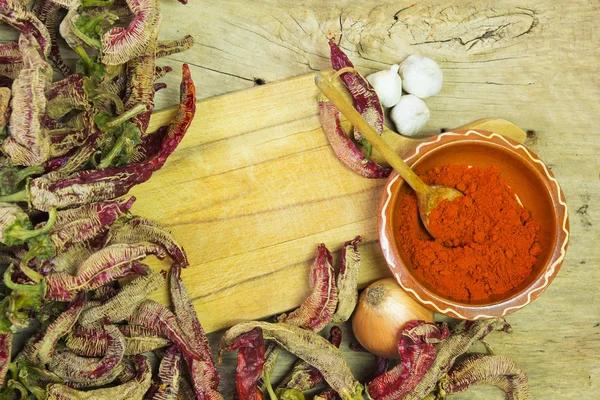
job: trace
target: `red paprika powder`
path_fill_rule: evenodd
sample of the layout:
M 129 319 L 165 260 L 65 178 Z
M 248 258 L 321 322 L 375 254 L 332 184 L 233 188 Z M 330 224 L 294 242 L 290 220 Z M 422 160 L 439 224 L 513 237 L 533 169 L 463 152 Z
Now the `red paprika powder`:
M 514 192 L 500 176 L 500 170 L 495 166 L 485 169 L 463 165 L 449 165 L 430 169 L 420 177 L 428 184 L 437 184 L 456 188 L 465 195 L 451 202 L 443 201 L 430 215 L 430 229 L 435 239 L 425 232 L 419 217 L 416 196 L 412 190 L 402 195 L 398 212 L 399 232 L 399 242 L 413 264 L 413 272 L 418 279 L 426 283 L 442 295 L 455 300 L 468 302 L 485 300 L 494 295 L 500 295 L 518 286 L 529 276 L 541 250 L 539 239 L 540 224 L 532 218 L 530 212 L 519 204 Z

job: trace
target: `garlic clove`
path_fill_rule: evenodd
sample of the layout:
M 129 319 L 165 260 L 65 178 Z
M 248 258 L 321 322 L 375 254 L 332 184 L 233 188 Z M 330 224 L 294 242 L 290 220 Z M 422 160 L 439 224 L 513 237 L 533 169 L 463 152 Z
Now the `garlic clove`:
M 392 108 L 390 116 L 395 125 L 398 132 L 403 135 L 408 136 L 412 136 L 419 132 L 426 124 L 430 118 L 430 112 L 424 101 L 414 95 L 406 95 L 401 97 L 400 101 Z
M 437 63 L 431 59 L 418 54 L 415 54 L 408 57 L 400 66 L 400 72 L 403 82 L 403 88 L 406 92 L 414 95 L 420 98 L 426 98 L 435 95 L 441 91 L 443 79 L 443 72 Z
M 383 107 L 388 108 L 392 107 L 398 103 L 402 94 L 402 80 L 398 73 L 399 69 L 399 65 L 392 65 L 389 70 L 384 70 L 371 74 L 366 77 L 367 81 L 372 85 Z

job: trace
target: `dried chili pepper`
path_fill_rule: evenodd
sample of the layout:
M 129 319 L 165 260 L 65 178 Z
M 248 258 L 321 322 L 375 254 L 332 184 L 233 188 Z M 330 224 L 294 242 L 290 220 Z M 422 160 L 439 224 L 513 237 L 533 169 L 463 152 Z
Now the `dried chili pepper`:
M 168 126 L 163 126 L 153 133 L 147 134 L 143 136 L 139 145 L 135 147 L 131 156 L 130 161 L 135 163 L 147 160 L 148 159 L 157 154 L 160 149 L 162 141 L 163 141 L 168 130 Z
M 44 24 L 21 2 L 17 0 L 0 0 L 0 20 L 10 25 L 14 28 L 28 35 L 31 35 L 41 48 L 44 56 L 49 55 L 51 38 Z
M 431 368 L 436 358 L 436 351 L 435 344 L 440 342 L 450 334 L 445 326 L 439 327 L 434 324 L 421 321 L 409 321 L 401 331 L 398 343 L 398 350 L 401 357 L 401 362 L 388 372 L 377 377 L 367 385 L 367 391 L 370 397 L 375 400 L 389 400 L 403 398 L 413 392 L 423 377 Z
M 117 27 L 111 29 L 102 36 L 102 62 L 109 65 L 123 64 L 135 57 L 141 56 L 152 39 L 151 33 L 155 26 L 160 25 L 161 18 L 159 11 L 159 2 L 156 0 L 126 0 L 127 5 L 134 15 L 132 20 L 127 28 Z
M 57 343 L 61 338 L 71 331 L 83 309 L 85 302 L 85 296 L 82 292 L 70 305 L 68 309 L 57 317 L 55 321 L 48 326 L 39 339 L 28 345 L 27 356 L 32 362 L 46 363 L 50 361 L 54 354 Z
M 139 306 L 128 320 L 131 325 L 139 325 L 156 331 L 159 335 L 167 338 L 179 347 L 186 358 L 202 360 L 202 356 L 200 350 L 196 348 L 186 341 L 187 338 L 179 324 L 178 318 L 169 310 L 160 304 L 152 300 L 145 300 Z
M 74 353 L 81 356 L 90 357 L 100 357 L 106 354 L 108 341 L 106 331 L 100 327 L 90 328 L 86 328 L 78 327 L 69 334 L 66 340 L 66 347 Z M 124 355 L 129 356 L 155 350 L 169 345 L 169 340 L 161 337 L 155 332 L 139 326 L 124 325 L 117 327 L 123 335 L 124 345 Z
M 142 241 L 153 243 L 164 248 L 168 255 L 175 263 L 184 268 L 189 265 L 185 251 L 175 240 L 171 234 L 159 224 L 139 216 L 133 216 L 133 217 L 120 220 L 110 231 L 107 242 L 110 243 L 138 243 Z
M 50 40 L 50 49 L 47 58 L 54 69 L 66 77 L 72 74 L 71 68 L 65 64 L 60 53 L 58 42 L 60 18 L 61 16 L 60 11 L 61 5 L 52 0 L 43 0 L 37 9 L 36 14 L 39 19 L 47 28 Z
M 84 90 L 84 78 L 83 74 L 76 73 L 71 75 L 64 79 L 54 83 L 46 91 L 46 97 L 48 101 L 46 107 L 46 114 L 51 118 L 58 119 L 64 116 L 69 112 L 76 109 L 83 110 L 90 106 L 90 102 Z
M 0 87 L 0 141 L 5 140 L 8 135 L 8 124 L 9 124 L 11 108 L 10 107 L 11 93 L 11 89 L 7 87 Z M 8 193 L 0 193 L 1 195 L 10 194 Z
M 160 151 L 151 159 L 119 168 L 109 168 L 102 170 L 90 170 L 82 171 L 66 176 L 58 171 L 51 172 L 38 178 L 31 180 L 28 190 L 10 196 L 0 197 L 0 201 L 29 201 L 34 208 L 45 211 L 52 207 L 63 208 L 115 198 L 127 193 L 131 187 L 144 182 L 150 178 L 153 172 L 161 168 L 182 139 L 193 118 L 195 110 L 195 90 L 188 65 L 182 64 L 183 78 L 181 86 L 181 102 L 179 110 L 173 121 L 169 126 L 169 130 L 162 143 Z
M 19 74 L 21 70 L 23 65 L 21 53 L 19 52 L 18 45 L 18 41 L 12 41 L 12 42 L 0 44 L 0 75 L 14 80 Z
M 51 210 L 47 224 L 42 228 L 33 230 L 32 225 L 27 215 L 21 208 L 15 205 L 7 203 L 0 203 L 0 243 L 11 245 L 18 245 L 23 244 L 29 240 L 38 236 L 46 234 L 52 229 L 57 217 L 56 210 Z
M 450 371 L 447 377 L 442 377 L 438 384 L 439 392 L 441 396 L 453 395 L 465 391 L 469 386 L 480 384 L 490 384 L 498 387 L 506 393 L 508 399 L 515 400 L 526 400 L 530 399 L 530 395 L 528 379 L 523 370 L 518 367 L 508 358 L 501 356 L 473 355 L 462 361 Z
M 86 391 L 79 391 L 62 384 L 53 384 L 47 387 L 47 400 L 123 400 L 138 399 L 143 397 L 150 387 L 152 376 L 152 370 L 149 362 L 147 358 L 141 355 L 132 356 L 132 360 L 136 365 L 136 375 L 133 379 L 118 386 Z
M 87 358 L 79 356 L 72 352 L 67 350 L 63 350 L 56 353 L 48 362 L 50 370 L 62 378 L 71 382 L 86 383 L 92 382 L 109 374 L 120 362 L 124 354 L 124 342 L 123 337 L 119 330 L 116 326 L 108 325 L 104 327 L 107 333 L 107 349 L 105 355 L 101 359 Z
M 158 58 L 166 57 L 178 53 L 183 52 L 192 48 L 194 43 L 194 39 L 191 35 L 187 35 L 184 39 L 176 40 L 161 40 L 156 44 L 155 57 Z
M 388 176 L 391 172 L 391 168 L 382 166 L 371 160 L 367 160 L 361 151 L 356 146 L 344 131 L 341 125 L 339 112 L 331 102 L 319 96 L 318 102 L 320 113 L 320 118 L 321 124 L 335 154 L 343 163 L 356 172 L 365 177 L 370 178 L 383 178 Z
M 330 322 L 336 309 L 338 296 L 337 290 L 334 280 L 334 273 L 332 265 L 332 258 L 331 254 L 324 244 L 318 246 L 318 254 L 311 269 L 310 276 L 310 283 L 312 287 L 311 293 L 299 307 L 288 315 L 284 314 L 278 318 L 278 322 L 283 322 L 301 327 L 313 331 L 319 331 Z
M 0 382 L 4 382 L 5 377 L 10 365 L 11 361 L 12 342 L 13 336 L 12 332 L 8 331 L 10 332 L 0 334 Z
M 155 66 L 155 74 L 154 78 L 155 80 L 159 79 L 163 77 L 167 74 L 173 71 L 172 67 L 168 66 Z
M 227 347 L 227 351 L 238 350 L 236 374 L 236 381 L 237 393 L 240 400 L 262 400 L 262 396 L 258 388 L 258 380 L 261 375 L 264 363 L 265 349 L 261 328 L 257 327 L 233 339 L 235 340 Z
M 116 295 L 100 306 L 86 310 L 80 317 L 79 322 L 84 327 L 93 325 L 102 321 L 113 323 L 122 321 L 127 319 L 141 302 L 152 292 L 163 286 L 166 282 L 165 275 L 167 273 L 163 272 L 137 278 L 128 284 Z
M 181 353 L 176 346 L 171 346 L 167 351 L 160 363 L 158 375 L 158 386 L 151 398 L 153 400 L 167 400 L 176 399 L 178 394 L 181 379 L 182 359 Z
M 491 319 L 490 320 L 468 321 L 462 321 L 452 330 L 452 334 L 437 345 L 436 350 L 437 356 L 429 369 L 425 374 L 413 391 L 408 394 L 404 399 L 414 400 L 421 399 L 430 393 L 435 387 L 438 381 L 449 371 L 457 357 L 465 353 L 470 347 L 475 342 L 482 339 L 495 329 L 507 329 L 508 325 L 503 319 Z
M 19 39 L 19 49 L 23 57 L 23 67 L 13 84 L 12 97 L 12 106 L 13 110 L 10 117 L 10 136 L 2 143 L 2 150 L 10 157 L 12 162 L 16 165 L 32 166 L 41 164 L 51 157 L 50 146 L 50 139 L 40 125 L 40 119 L 46 108 L 45 88 L 51 84 L 53 70 L 45 60 L 41 46 L 31 34 L 22 34 Z
M 314 388 L 318 385 L 324 382 L 324 378 L 318 370 L 303 360 L 297 360 L 290 371 L 278 386 L 280 388 L 295 389 L 301 391 L 306 391 Z M 333 326 L 330 331 L 329 340 L 336 348 L 339 348 L 342 338 L 342 330 L 337 326 Z
M 349 319 L 355 309 L 358 299 L 358 277 L 360 266 L 360 254 L 358 250 L 358 244 L 361 240 L 361 236 L 357 236 L 354 240 L 348 241 L 343 245 L 340 256 L 340 267 L 337 278 L 338 299 L 337 308 L 334 314 L 331 322 L 337 324 L 343 323 Z
M 354 378 L 340 351 L 326 339 L 310 331 L 285 323 L 271 323 L 255 321 L 238 324 L 229 329 L 222 338 L 219 344 L 219 360 L 225 349 L 229 347 L 237 337 L 257 327 L 261 328 L 265 339 L 273 340 L 290 352 L 305 361 L 319 370 L 328 384 L 345 400 L 362 399 L 363 386 Z
M 384 127 L 384 118 L 383 109 L 376 93 L 374 89 L 367 80 L 355 70 L 348 72 L 343 72 L 340 76 L 348 89 L 354 101 L 354 107 L 376 131 L 381 135 Z M 354 69 L 354 66 L 332 39 L 329 42 L 332 67 L 337 71 L 342 71 L 345 69 Z M 367 150 L 367 155 L 366 159 L 369 159 L 371 151 L 371 145 L 362 136 L 355 127 L 354 132 L 355 139 L 359 141 Z

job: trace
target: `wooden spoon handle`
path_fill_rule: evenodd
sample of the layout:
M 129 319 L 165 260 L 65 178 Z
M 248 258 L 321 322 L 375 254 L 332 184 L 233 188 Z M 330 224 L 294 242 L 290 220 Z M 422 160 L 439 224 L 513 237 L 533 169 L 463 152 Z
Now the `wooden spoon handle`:
M 424 194 L 429 192 L 429 188 L 414 172 L 404 161 L 379 135 L 353 106 L 348 103 L 338 89 L 334 87 L 330 80 L 317 73 L 315 77 L 315 82 L 320 91 L 327 97 L 350 122 L 354 127 L 358 129 L 365 138 L 370 142 L 372 146 L 409 185 L 418 193 Z

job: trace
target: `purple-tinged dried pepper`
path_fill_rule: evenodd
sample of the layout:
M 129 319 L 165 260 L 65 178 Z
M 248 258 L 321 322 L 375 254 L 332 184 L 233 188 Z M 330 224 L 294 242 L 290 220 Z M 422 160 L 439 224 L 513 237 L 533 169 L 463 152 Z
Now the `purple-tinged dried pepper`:
M 85 296 L 82 292 L 69 306 L 67 310 L 61 314 L 51 323 L 37 340 L 28 344 L 27 356 L 31 361 L 45 364 L 49 362 L 54 355 L 56 346 L 59 340 L 70 332 L 77 321 L 86 302 Z
M 141 56 L 152 39 L 152 32 L 156 26 L 160 24 L 161 19 L 159 11 L 159 4 L 158 0 L 125 0 L 128 6 L 134 16 L 127 28 L 115 27 L 106 32 L 102 37 L 102 43 L 101 56 L 103 64 L 114 65 L 122 64 L 134 58 Z
M 462 321 L 452 330 L 451 335 L 435 346 L 436 355 L 435 360 L 413 391 L 407 394 L 405 399 L 410 400 L 414 400 L 421 399 L 428 395 L 435 387 L 438 381 L 449 371 L 457 357 L 467 352 L 473 343 L 482 339 L 495 329 L 505 330 L 510 327 L 503 319 L 489 319 L 491 320 L 467 321 Z M 405 331 L 405 335 L 412 336 L 409 331 Z
M 2 149 L 10 158 L 14 165 L 30 166 L 39 165 L 51 158 L 50 139 L 40 124 L 40 120 L 46 109 L 47 101 L 45 95 L 45 90 L 51 83 L 53 71 L 50 65 L 46 62 L 39 44 L 32 35 L 21 34 L 19 41 L 19 49 L 23 57 L 23 67 L 13 84 L 12 93 L 12 112 L 10 118 L 10 136 L 2 143 Z
M 180 326 L 178 319 L 171 311 L 155 301 L 151 300 L 145 300 L 139 306 L 128 320 L 131 325 L 139 325 L 156 331 L 160 336 L 168 338 L 172 342 L 180 348 L 186 359 L 196 359 L 201 360 L 202 356 L 201 352 L 191 344 L 187 342 L 187 337 Z
M 337 278 L 336 283 L 338 291 L 338 300 L 337 307 L 331 322 L 335 324 L 339 324 L 348 320 L 354 311 L 358 300 L 358 280 L 360 265 L 360 254 L 358 250 L 358 244 L 362 239 L 358 235 L 355 239 L 346 242 L 343 246 L 340 255 L 340 267 Z
M 0 382 L 4 382 L 5 377 L 11 363 L 11 358 L 12 344 L 13 334 L 9 331 L 10 332 L 0 334 Z
M 102 305 L 86 310 L 80 317 L 79 324 L 84 327 L 90 327 L 96 324 L 104 322 L 114 323 L 126 320 L 143 300 L 152 292 L 163 286 L 166 282 L 166 272 L 163 272 L 137 278 L 123 287 L 120 292 Z
M 182 64 L 183 76 L 181 87 L 181 103 L 177 114 L 169 126 L 169 130 L 161 145 L 160 151 L 151 159 L 135 164 L 130 164 L 120 168 L 109 168 L 102 170 L 92 170 L 80 171 L 67 176 L 58 171 L 51 172 L 38 178 L 31 180 L 28 190 L 13 194 L 10 198 L 2 197 L 0 201 L 28 201 L 35 209 L 46 211 L 53 207 L 63 208 L 115 198 L 124 195 L 134 186 L 148 180 L 154 172 L 160 169 L 179 144 L 192 121 L 195 111 L 195 89 L 191 76 L 188 65 Z
M 105 355 L 107 350 L 108 340 L 106 331 L 102 327 L 88 328 L 78 327 L 69 334 L 66 340 L 66 347 L 74 353 L 81 356 L 90 357 L 101 357 Z M 154 332 L 148 329 L 138 326 L 124 325 L 117 327 L 123 335 L 124 345 L 124 355 L 128 356 L 153 351 L 168 346 L 170 343 L 167 339 L 160 337 Z
M 63 379 L 73 382 L 80 383 L 87 383 L 106 376 L 119 364 L 123 357 L 124 353 L 124 343 L 123 336 L 117 327 L 112 325 L 108 325 L 104 327 L 107 333 L 107 349 L 105 355 L 100 359 L 81 357 L 70 351 L 64 350 L 58 352 L 48 361 L 49 369 Z
M 221 358 L 223 351 L 229 347 L 237 337 L 257 327 L 261 328 L 265 339 L 274 341 L 291 353 L 302 359 L 319 370 L 328 384 L 345 400 L 362 400 L 363 387 L 353 376 L 339 349 L 334 346 L 326 339 L 315 333 L 287 323 L 272 323 L 257 321 L 252 321 L 238 324 L 228 330 L 222 338 L 219 344 L 219 360 Z
M 51 38 L 45 26 L 23 3 L 17 0 L 0 0 L 0 20 L 8 24 L 21 32 L 32 36 L 41 48 L 44 56 L 49 55 Z
M 46 107 L 46 114 L 49 118 L 57 119 L 61 118 L 73 110 L 84 110 L 90 107 L 90 101 L 84 91 L 84 75 L 79 73 L 75 73 L 62 80 L 55 82 L 46 91 L 47 104 Z
M 367 160 L 363 154 L 343 130 L 340 120 L 340 114 L 336 107 L 330 102 L 322 97 L 319 97 L 318 104 L 320 112 L 320 119 L 322 127 L 335 154 L 345 165 L 361 175 L 368 178 L 383 178 L 388 176 L 392 169 L 389 167 L 384 167 L 371 160 Z
M 181 353 L 176 346 L 171 346 L 167 351 L 160 363 L 158 375 L 158 386 L 155 393 L 151 397 L 152 400 L 172 400 L 176 399 L 179 390 L 182 368 L 182 358 Z
M 290 371 L 278 386 L 280 388 L 295 389 L 301 391 L 306 391 L 314 388 L 318 385 L 324 382 L 324 378 L 318 370 L 304 361 L 305 360 L 297 360 Z M 329 340 L 336 348 L 339 348 L 342 338 L 342 330 L 337 326 L 333 326 L 330 331 Z
M 152 372 L 151 366 L 147 358 L 141 355 L 132 356 L 132 360 L 136 365 L 136 375 L 133 379 L 118 386 L 92 390 L 88 391 L 79 391 L 68 386 L 60 384 L 53 384 L 47 387 L 47 400 L 122 400 L 141 399 L 151 386 Z
M 66 65 L 61 56 L 58 42 L 61 13 L 60 14 L 61 5 L 53 0 L 43 0 L 42 2 L 37 8 L 36 14 L 39 19 L 46 27 L 48 31 L 50 39 L 50 49 L 47 58 L 52 67 L 66 77 L 72 74 L 72 71 L 70 67 Z
M 367 391 L 370 397 L 375 400 L 390 400 L 403 398 L 412 392 L 431 367 L 436 358 L 436 351 L 435 344 L 440 342 L 450 334 L 445 325 L 440 328 L 434 324 L 421 321 L 409 321 L 401 331 L 398 343 L 398 350 L 401 357 L 401 362 L 391 370 L 379 376 L 368 384 Z
M 340 77 L 348 89 L 354 101 L 354 107 L 377 132 L 381 135 L 384 127 L 384 118 L 383 109 L 376 93 L 374 89 L 367 80 L 362 77 L 356 70 L 341 73 Z M 329 41 L 332 66 L 337 72 L 346 68 L 354 70 L 354 66 L 348 58 L 335 43 L 331 38 Z M 354 133 L 355 139 L 360 141 L 367 149 L 369 154 L 371 146 L 364 140 L 358 130 L 354 128 Z
M 265 359 L 265 348 L 261 328 L 257 327 L 249 331 L 238 336 L 233 341 L 227 348 L 227 351 L 238 350 L 236 374 L 236 387 L 239 400 L 262 400 L 262 396 L 258 388 L 258 380 L 261 375 Z
M 159 79 L 163 77 L 167 74 L 173 71 L 172 67 L 168 66 L 155 66 L 155 74 L 154 78 L 155 80 Z
M 160 149 L 162 141 L 163 141 L 166 135 L 168 130 L 168 126 L 163 126 L 156 131 L 152 133 L 148 133 L 141 138 L 141 143 L 135 147 L 130 159 L 131 162 L 136 163 L 144 161 L 152 157 L 158 153 Z
M 190 35 L 186 35 L 185 39 L 175 40 L 161 40 L 157 42 L 155 52 L 155 57 L 160 58 L 172 55 L 178 53 L 183 52 L 192 48 L 194 44 L 194 38 Z
M 443 377 L 438 384 L 439 389 L 441 396 L 447 396 L 462 392 L 472 385 L 484 384 L 488 384 L 496 386 L 505 392 L 509 400 L 529 400 L 531 397 L 529 387 L 528 379 L 524 371 L 515 365 L 513 361 L 503 356 L 474 355 L 460 362 L 460 364 L 449 372 L 447 377 Z
M 117 243 L 130 243 L 149 242 L 163 247 L 169 256 L 175 263 L 184 268 L 189 265 L 185 251 L 175 240 L 169 231 L 168 231 L 159 224 L 155 222 L 139 216 L 134 216 L 130 218 L 124 218 L 117 222 L 110 231 L 107 242 L 110 244 Z
M 12 42 L 0 44 L 0 75 L 11 79 L 15 79 L 19 74 L 22 68 L 23 64 L 22 60 L 22 56 L 18 48 L 18 41 L 12 41 Z
M 279 317 L 277 321 L 298 326 L 313 331 L 319 331 L 326 325 L 330 323 L 337 305 L 338 295 L 337 289 L 334 280 L 334 273 L 332 265 L 332 258 L 331 254 L 324 244 L 318 246 L 318 254 L 311 269 L 310 276 L 310 282 L 312 289 L 309 295 L 299 307 L 288 315 L 284 314 Z

